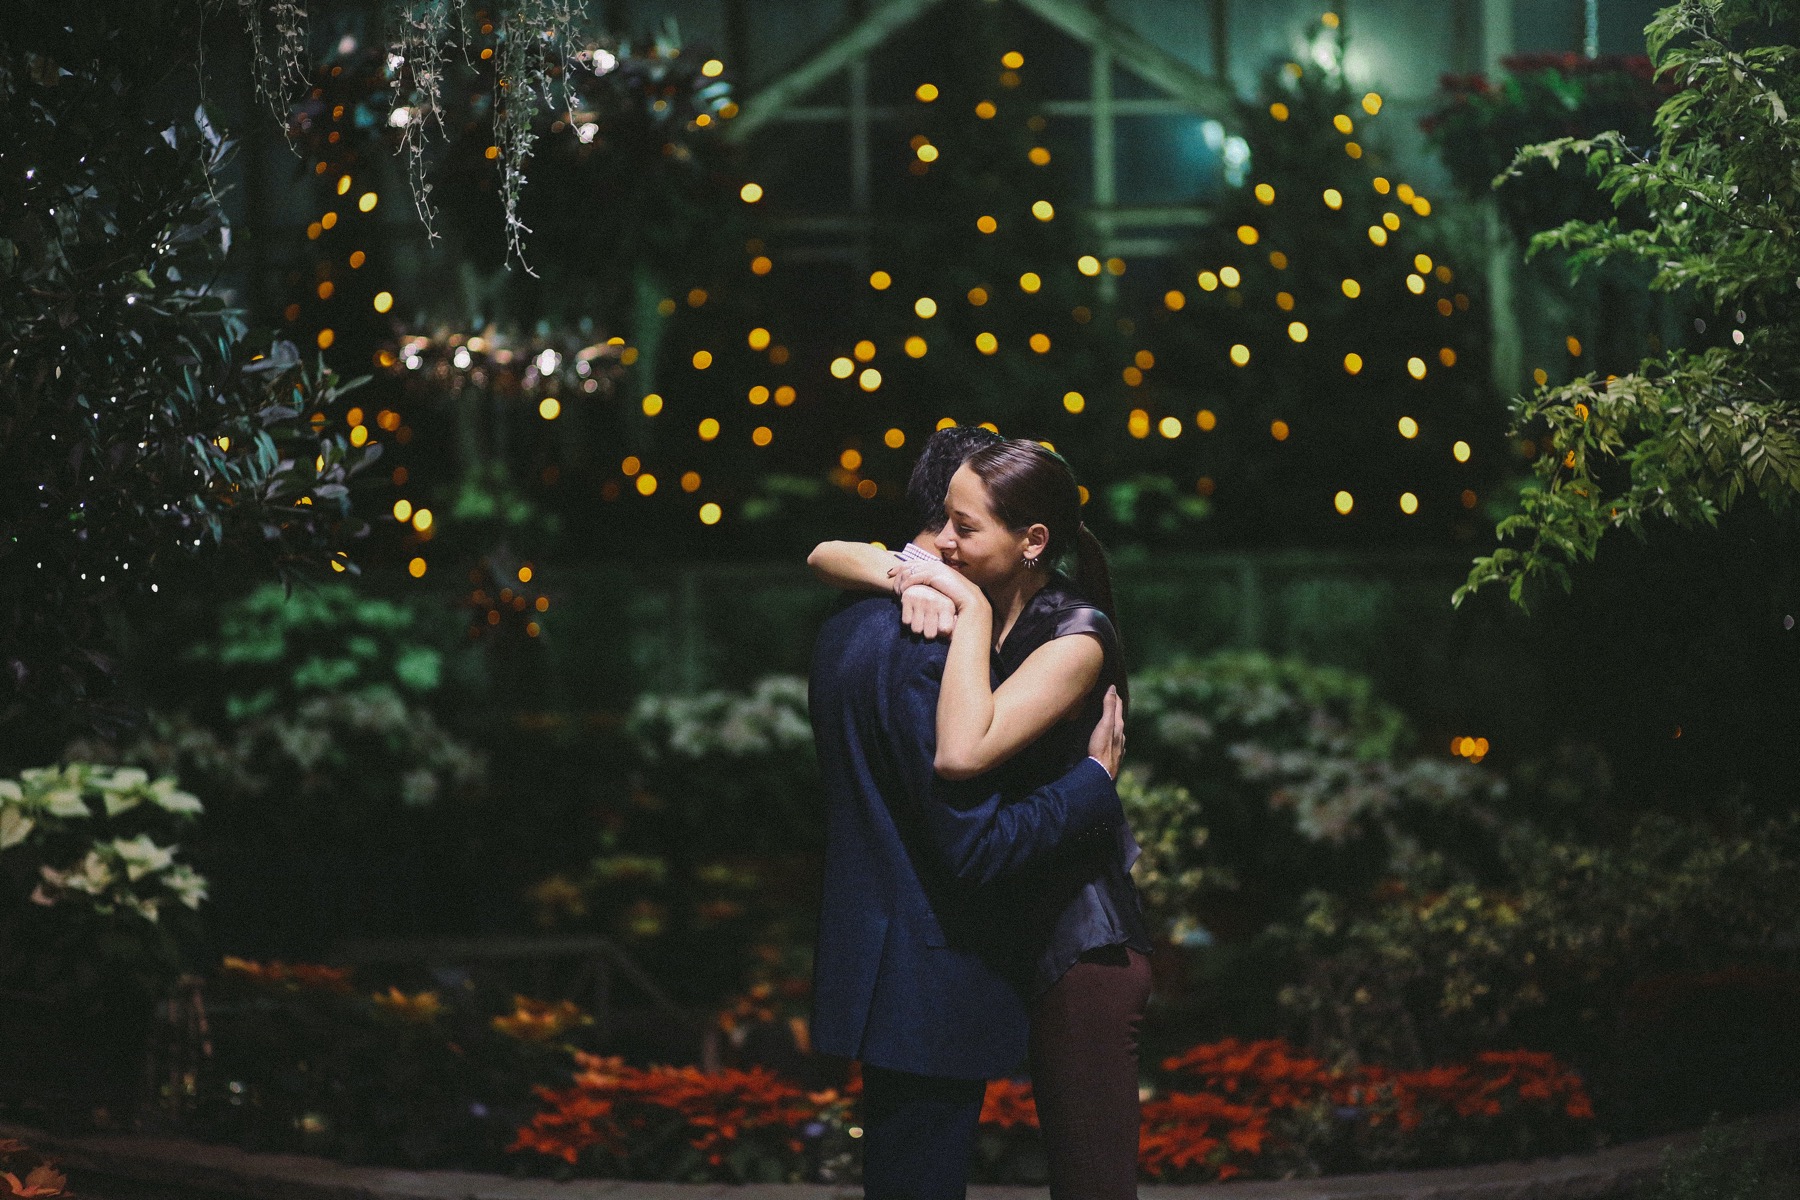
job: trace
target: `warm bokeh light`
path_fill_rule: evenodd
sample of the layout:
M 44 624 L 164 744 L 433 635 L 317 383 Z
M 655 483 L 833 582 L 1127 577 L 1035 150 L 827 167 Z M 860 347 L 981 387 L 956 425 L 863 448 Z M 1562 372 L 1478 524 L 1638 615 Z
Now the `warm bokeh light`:
M 1416 295 L 1425 293 L 1426 285 L 1424 279 L 1416 273 L 1409 273 L 1405 280 L 1408 291 Z
M 1354 299 L 1359 297 L 1361 293 L 1361 285 L 1355 279 L 1347 278 L 1341 282 L 1341 289 L 1344 295 L 1348 298 Z
M 419 508 L 412 514 L 411 523 L 416 531 L 423 533 L 429 530 L 434 522 L 434 516 L 430 508 Z
M 913 308 L 915 315 L 922 319 L 930 319 L 935 316 L 938 310 L 937 302 L 932 298 L 927 296 L 918 298 L 915 302 Z
M 1264 205 L 1271 205 L 1275 202 L 1276 194 L 1274 187 L 1267 183 L 1260 183 L 1255 186 L 1254 191 L 1255 198 Z
M 1241 367 L 1249 363 L 1251 355 L 1248 346 L 1240 343 L 1232 346 L 1229 351 L 1230 361 L 1235 365 Z
M 702 349 L 695 352 L 692 356 L 692 366 L 697 370 L 706 370 L 713 364 L 713 356 L 710 351 Z
M 1279 122 L 1284 122 L 1289 118 L 1290 112 L 1288 106 L 1280 102 L 1273 102 L 1269 108 L 1269 112 L 1272 118 Z
M 710 442 L 718 436 L 721 430 L 720 422 L 714 418 L 708 417 L 699 422 L 697 429 L 697 434 L 702 441 Z
M 1149 435 L 1151 423 L 1147 410 L 1141 409 L 1132 409 L 1128 416 L 1128 431 L 1134 438 L 1143 439 Z
M 358 205 L 359 210 L 364 213 L 370 212 L 377 206 L 378 200 L 377 194 L 373 192 L 366 192 L 359 198 Z
M 1348 515 L 1352 512 L 1354 505 L 1354 499 L 1351 493 L 1345 490 L 1340 490 L 1334 495 L 1333 502 L 1334 509 L 1341 515 Z
M 1028 294 L 1035 294 L 1042 289 L 1042 278 L 1034 272 L 1026 272 L 1019 278 L 1019 287 Z
M 702 505 L 699 511 L 699 518 L 702 523 L 709 526 L 717 524 L 722 516 L 722 508 L 716 503 L 709 502 Z
M 1028 153 L 1028 159 L 1032 164 L 1040 167 L 1048 165 L 1052 160 L 1051 152 L 1047 148 L 1040 146 L 1034 146 Z
M 759 447 L 765 447 L 773 441 L 773 432 L 768 426 L 758 426 L 752 432 L 752 442 Z
M 379 292 L 373 297 L 372 305 L 376 312 L 385 314 L 391 310 L 393 303 L 392 293 L 384 290 Z
M 774 401 L 778 407 L 787 407 L 793 404 L 797 397 L 796 391 L 792 386 L 782 385 L 775 388 Z
M 1219 272 L 1219 280 L 1226 288 L 1236 288 L 1241 281 L 1241 275 L 1237 268 L 1230 266 L 1223 266 Z
M 554 397 L 545 397 L 539 402 L 538 411 L 541 418 L 548 421 L 555 420 L 560 415 L 562 408 L 559 400 Z
M 427 560 L 422 557 L 413 557 L 408 564 L 408 572 L 412 578 L 421 578 L 427 573 L 428 567 Z
M 1379 225 L 1373 225 L 1368 228 L 1368 236 L 1371 242 L 1378 247 L 1386 245 L 1388 240 L 1388 231 Z
M 1427 371 L 1427 367 L 1423 359 L 1415 356 L 1408 359 L 1407 366 L 1408 374 L 1417 381 L 1425 378 Z
M 702 476 L 696 471 L 689 470 L 683 473 L 679 482 L 682 492 L 690 494 L 698 490 L 702 484 Z
M 1092 255 L 1084 255 L 1077 259 L 1077 268 L 1082 275 L 1091 277 L 1099 275 L 1102 269 L 1100 260 Z
M 1048 201 L 1040 199 L 1032 204 L 1031 209 L 1033 216 L 1041 222 L 1047 222 L 1053 219 L 1055 214 L 1054 206 Z
M 978 218 L 976 224 L 979 231 L 984 234 L 993 234 L 997 229 L 997 222 L 993 216 L 984 214 Z
M 1290 427 L 1285 421 L 1278 419 L 1272 422 L 1270 426 L 1270 433 L 1273 440 L 1284 441 L 1290 436 Z
M 333 330 L 329 328 L 325 328 L 320 330 L 315 339 L 318 347 L 320 350 L 329 349 L 334 342 L 335 338 L 335 334 Z
M 1333 118 L 1333 126 L 1339 134 L 1350 135 L 1354 130 L 1353 122 L 1347 114 L 1336 114 Z
M 760 184 L 753 182 L 747 182 L 740 189 L 740 197 L 744 202 L 753 204 L 758 202 L 764 197 L 764 190 Z
M 1458 463 L 1468 463 L 1472 452 L 1470 444 L 1466 441 L 1458 440 L 1453 444 L 1452 451 L 1453 456 Z
M 1287 331 L 1289 338 L 1296 343 L 1304 343 L 1310 334 L 1305 323 L 1299 321 L 1295 321 L 1288 324 Z
M 843 451 L 839 457 L 840 466 L 847 471 L 856 471 L 861 467 L 864 460 L 861 452 L 852 448 Z
M 1323 191 L 1323 200 L 1326 206 L 1335 211 L 1341 209 L 1343 202 L 1343 195 L 1338 189 L 1328 188 Z
M 1382 97 L 1376 92 L 1368 92 L 1362 99 L 1361 103 L 1364 110 L 1371 115 L 1375 115 L 1379 113 L 1382 107 L 1383 101 Z
M 894 427 L 887 430 L 884 435 L 884 444 L 891 449 L 900 449 L 905 445 L 906 435 L 901 429 Z
M 830 372 L 836 379 L 847 379 L 855 372 L 855 365 L 851 357 L 839 356 L 830 363 Z
M 747 335 L 747 344 L 752 350 L 760 352 L 768 347 L 773 339 L 770 331 L 765 328 L 758 327 L 751 329 Z
M 905 341 L 903 345 L 904 352 L 910 357 L 916 359 L 924 357 L 928 351 L 928 342 L 920 335 L 911 335 Z
M 663 399 L 659 394 L 650 393 L 643 398 L 641 407 L 643 412 L 646 416 L 653 417 L 657 415 L 662 411 L 664 403 Z
M 1209 292 L 1214 291 L 1219 285 L 1220 281 L 1218 275 L 1209 270 L 1199 272 L 1196 277 L 1198 286 L 1204 291 Z
M 927 82 L 919 84 L 915 91 L 915 96 L 920 102 L 930 103 L 936 100 L 940 94 L 939 90 L 934 84 Z
M 747 398 L 752 405 L 762 405 L 770 399 L 770 390 L 765 385 L 755 385 L 748 391 Z
M 1410 491 L 1402 493 L 1399 499 L 1399 506 L 1404 515 L 1413 515 L 1418 511 L 1419 505 L 1418 497 Z
M 1002 65 L 1009 70 L 1019 70 L 1024 64 L 1023 55 L 1017 51 L 1008 51 L 1002 57 Z
M 1158 432 L 1166 439 L 1174 439 L 1180 436 L 1182 429 L 1182 422 L 1174 416 L 1165 416 L 1158 423 Z
M 1403 438 L 1411 440 L 1419 434 L 1419 426 L 1416 420 L 1409 416 L 1402 416 L 1398 422 L 1398 430 Z
M 1217 415 L 1208 409 L 1201 409 L 1196 415 L 1196 425 L 1203 432 L 1210 432 L 1217 427 Z
M 1582 351 L 1582 345 L 1579 339 L 1572 335 L 1567 337 L 1565 343 L 1567 351 L 1572 357 L 1577 357 L 1581 355 Z
M 1051 340 L 1047 335 L 1041 332 L 1034 332 L 1027 341 L 1033 351 L 1040 354 L 1048 353 L 1052 345 Z
M 659 485 L 655 474 L 645 472 L 636 477 L 635 486 L 639 494 L 647 497 L 654 494 Z
M 1256 244 L 1260 236 L 1258 230 L 1253 226 L 1247 224 L 1237 227 L 1236 236 L 1241 243 L 1247 246 Z
M 996 115 L 997 109 L 992 102 L 984 100 L 977 103 L 975 110 L 977 117 L 984 120 L 992 119 Z
M 413 513 L 413 506 L 410 501 L 403 498 L 395 502 L 392 510 L 394 518 L 399 522 L 404 524 L 409 522 Z
M 869 277 L 869 286 L 875 290 L 885 290 L 892 285 L 892 276 L 884 270 L 876 270 Z
M 880 371 L 871 367 L 863 370 L 858 377 L 858 385 L 864 392 L 874 392 L 881 386 L 882 378 Z
M 976 336 L 975 345 L 982 354 L 989 355 L 996 353 L 998 346 L 997 338 L 991 332 L 983 331 Z
M 1064 394 L 1062 402 L 1066 411 L 1071 414 L 1079 414 L 1084 411 L 1086 404 L 1085 397 L 1079 391 L 1069 391 Z
M 1181 311 L 1186 305 L 1187 299 L 1183 291 L 1172 289 L 1165 293 L 1163 300 L 1166 308 L 1170 311 Z
M 641 460 L 635 456 L 627 456 L 621 463 L 621 472 L 628 477 L 636 475 L 642 468 Z

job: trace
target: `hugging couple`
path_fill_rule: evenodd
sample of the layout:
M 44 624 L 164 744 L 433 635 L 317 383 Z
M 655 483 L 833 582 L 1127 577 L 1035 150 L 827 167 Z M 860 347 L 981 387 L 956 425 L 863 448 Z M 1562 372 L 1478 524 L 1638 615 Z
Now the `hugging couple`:
M 1081 493 L 1066 461 L 1035 441 L 1005 440 L 979 427 L 948 427 L 931 436 L 907 487 L 918 532 L 899 555 L 865 543 L 825 542 L 808 559 L 821 578 L 868 598 L 850 599 L 820 630 L 810 685 L 811 718 L 829 807 L 825 883 L 815 970 L 814 1048 L 862 1063 L 865 1196 L 870 1200 L 963 1198 L 986 1082 L 1029 1065 L 1054 1200 L 1135 1198 L 1139 1126 L 1137 1032 L 1150 989 L 1148 932 L 1129 870 L 1138 853 L 1116 791 L 1127 689 L 1104 550 L 1081 522 Z M 1055 569 L 1072 557 L 1073 578 Z

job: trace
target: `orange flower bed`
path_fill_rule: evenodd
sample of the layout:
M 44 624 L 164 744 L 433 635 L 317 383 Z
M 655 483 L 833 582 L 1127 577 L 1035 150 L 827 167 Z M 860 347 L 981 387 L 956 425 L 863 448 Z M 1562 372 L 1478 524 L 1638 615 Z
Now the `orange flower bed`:
M 1140 1149 L 1141 1172 L 1149 1181 L 1190 1182 L 1319 1170 L 1321 1161 L 1369 1166 L 1440 1160 L 1445 1137 L 1484 1147 L 1494 1159 L 1518 1152 L 1520 1129 L 1550 1130 L 1568 1144 L 1571 1132 L 1593 1119 L 1592 1105 L 1578 1075 L 1547 1054 L 1527 1051 L 1485 1052 L 1468 1062 L 1405 1072 L 1372 1065 L 1339 1071 L 1279 1040 L 1225 1041 L 1195 1047 L 1161 1064 L 1174 1087 L 1145 1101 Z M 785 1178 L 800 1179 L 806 1171 L 805 1143 L 827 1127 L 850 1127 L 851 1102 L 836 1092 L 809 1094 L 763 1068 L 707 1075 L 693 1068 L 631 1068 L 620 1060 L 577 1055 L 581 1069 L 570 1088 L 537 1090 L 547 1107 L 519 1132 L 510 1151 L 536 1153 L 608 1173 L 626 1173 L 646 1166 L 644 1147 L 682 1142 L 715 1169 L 743 1147 L 781 1163 Z M 988 1134 L 1014 1139 L 1036 1136 L 1037 1116 L 1030 1083 L 1001 1079 L 988 1085 L 980 1120 Z
M 343 993 L 351 989 L 352 969 L 310 964 L 289 964 L 276 960 L 266 964 L 233 956 L 224 956 L 221 967 L 225 974 L 266 986 L 276 987 L 317 989 Z
M 673 1117 L 683 1125 L 679 1137 L 711 1167 L 718 1167 L 740 1142 L 773 1140 L 796 1156 L 804 1150 L 798 1131 L 817 1116 L 820 1105 L 799 1088 L 762 1067 L 707 1074 L 694 1067 L 630 1067 L 620 1059 L 577 1054 L 579 1070 L 570 1089 L 539 1088 L 536 1093 L 550 1108 L 536 1115 L 509 1149 L 555 1156 L 574 1166 L 589 1150 L 623 1163 L 649 1138 L 665 1138 Z

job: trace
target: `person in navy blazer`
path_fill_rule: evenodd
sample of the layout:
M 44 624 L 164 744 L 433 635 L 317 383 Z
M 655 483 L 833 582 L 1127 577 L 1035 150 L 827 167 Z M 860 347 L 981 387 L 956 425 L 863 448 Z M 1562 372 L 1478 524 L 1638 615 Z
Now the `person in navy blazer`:
M 826 621 L 818 636 L 810 685 L 810 711 L 828 807 L 825 879 L 815 966 L 813 1044 L 819 1052 L 858 1060 L 863 1070 L 864 1187 L 867 1200 L 958 1200 L 963 1197 L 986 1081 L 1013 1072 L 1026 1057 L 1030 966 L 1036 947 L 1018 946 L 1007 879 L 1077 839 L 1111 836 L 1124 819 L 1113 780 L 1124 738 L 1119 703 L 1111 696 L 1086 760 L 1055 782 L 1025 796 L 1002 795 L 989 780 L 946 781 L 935 774 L 936 708 L 947 645 L 902 625 L 895 598 L 873 597 L 848 604 Z M 944 520 L 942 502 L 949 480 L 967 454 L 993 438 L 985 430 L 951 427 L 932 436 L 907 492 L 925 527 L 914 545 L 927 545 Z

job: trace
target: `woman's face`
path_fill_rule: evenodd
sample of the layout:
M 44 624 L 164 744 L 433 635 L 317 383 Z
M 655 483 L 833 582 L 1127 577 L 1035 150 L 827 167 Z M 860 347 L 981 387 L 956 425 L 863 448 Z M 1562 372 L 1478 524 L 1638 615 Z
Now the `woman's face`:
M 1010 530 L 994 515 L 986 485 L 966 464 L 953 475 L 946 498 L 947 521 L 934 543 L 946 563 L 957 569 L 978 586 L 989 588 L 1024 570 L 1022 559 L 1042 553 L 1048 530 L 1040 524 L 1016 533 Z

